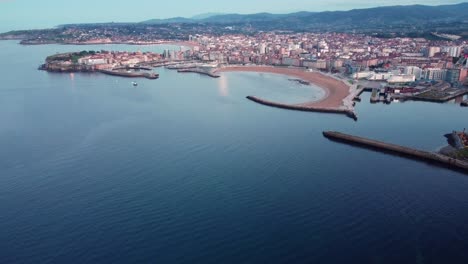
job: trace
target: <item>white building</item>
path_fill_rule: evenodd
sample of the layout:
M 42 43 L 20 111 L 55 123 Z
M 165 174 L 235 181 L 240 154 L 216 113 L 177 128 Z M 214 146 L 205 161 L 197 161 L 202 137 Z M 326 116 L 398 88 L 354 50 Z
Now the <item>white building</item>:
M 260 54 L 264 54 L 266 53 L 267 45 L 265 43 L 261 43 L 259 46 L 259 52 Z
M 404 68 L 403 73 L 406 75 L 414 75 L 416 79 L 421 79 L 422 71 L 422 69 L 418 67 L 414 66 L 408 66 Z
M 450 57 L 459 57 L 461 53 L 462 49 L 460 46 L 447 46 L 442 48 L 442 51 L 447 53 Z
M 414 82 L 416 79 L 415 75 L 411 74 L 402 74 L 398 75 L 394 75 L 390 77 L 387 81 L 387 82 L 392 84 L 401 83 L 405 83 Z
M 82 58 L 78 60 L 78 63 L 87 65 L 91 66 L 95 65 L 106 64 L 108 63 L 107 59 L 101 58 L 97 59 L 99 58 L 91 59 L 93 58 Z
M 353 73 L 353 78 L 356 79 L 367 79 L 371 77 L 372 75 L 373 77 L 374 72 L 366 71 L 362 72 L 358 72 L 354 74 Z
M 435 68 L 428 68 L 423 71 L 423 78 L 429 80 L 433 80 L 437 81 L 440 80 L 444 80 L 446 76 L 446 71 L 445 69 Z
M 437 52 L 438 54 L 441 50 L 441 48 L 439 47 L 429 47 L 427 53 L 429 58 L 430 57 L 434 57 Z
M 385 81 L 391 78 L 394 74 L 392 73 L 374 73 L 366 79 L 374 81 Z

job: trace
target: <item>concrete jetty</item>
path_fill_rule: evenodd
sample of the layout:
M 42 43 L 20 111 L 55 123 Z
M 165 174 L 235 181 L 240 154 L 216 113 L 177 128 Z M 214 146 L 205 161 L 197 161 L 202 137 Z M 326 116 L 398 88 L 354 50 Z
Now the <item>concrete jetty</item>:
M 452 158 L 441 154 L 425 151 L 415 149 L 398 145 L 383 142 L 374 140 L 351 135 L 333 131 L 326 131 L 322 133 L 325 137 L 330 139 L 358 145 L 391 153 L 397 154 L 421 160 L 433 162 L 451 168 L 463 171 L 464 173 L 468 173 L 468 162 Z
M 128 66 L 123 66 L 121 67 L 117 67 L 112 69 L 115 70 L 138 70 L 151 71 L 152 69 L 153 68 L 142 66 L 132 66 L 134 67 Z
M 179 69 L 178 72 L 181 73 L 196 73 L 208 76 L 214 78 L 218 78 L 221 76 L 211 71 L 210 71 L 198 68 L 187 68 L 183 69 Z
M 129 72 L 125 71 L 105 70 L 99 70 L 99 72 L 109 75 L 133 78 L 144 77 L 148 79 L 157 79 L 159 78 L 159 74 L 155 73 L 145 72 Z
M 277 103 L 269 101 L 253 96 L 247 96 L 246 98 L 252 101 L 260 104 L 278 108 L 285 109 L 301 111 L 314 112 L 329 113 L 340 114 L 344 114 L 349 117 L 355 120 L 357 120 L 357 116 L 355 112 L 350 110 L 337 108 L 330 108 L 318 107 L 308 106 L 296 105 Z

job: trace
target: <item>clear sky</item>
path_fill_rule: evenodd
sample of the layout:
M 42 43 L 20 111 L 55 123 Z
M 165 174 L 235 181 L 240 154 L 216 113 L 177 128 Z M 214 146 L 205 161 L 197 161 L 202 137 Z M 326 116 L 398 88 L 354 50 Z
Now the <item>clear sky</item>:
M 230 13 L 256 13 L 260 12 L 283 13 L 302 11 L 347 10 L 355 8 L 362 8 L 389 5 L 398 5 L 421 4 L 432 5 L 458 3 L 465 1 L 453 0 L 284 0 L 280 1 L 272 0 L 236 0 L 232 1 L 220 0 L 139 0 L 130 1 L 112 0 L 0 0 L 0 32 L 17 29 L 42 28 L 52 27 L 60 24 L 73 23 L 102 22 L 137 22 L 155 18 L 166 18 L 178 16 L 189 17 L 207 12 Z

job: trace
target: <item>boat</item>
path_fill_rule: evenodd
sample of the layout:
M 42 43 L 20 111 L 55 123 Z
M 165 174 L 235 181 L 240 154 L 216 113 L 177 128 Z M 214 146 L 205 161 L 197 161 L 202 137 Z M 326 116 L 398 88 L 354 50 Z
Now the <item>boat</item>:
M 133 87 L 134 86 L 138 86 L 138 83 L 136 82 L 132 82 Z

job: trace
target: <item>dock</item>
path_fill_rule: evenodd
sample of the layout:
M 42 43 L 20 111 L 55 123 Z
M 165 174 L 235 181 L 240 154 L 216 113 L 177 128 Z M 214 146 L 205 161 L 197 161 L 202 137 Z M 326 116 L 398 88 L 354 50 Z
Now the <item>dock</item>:
M 278 108 L 285 109 L 300 111 L 313 112 L 328 113 L 339 114 L 343 114 L 355 120 L 357 120 L 357 116 L 355 112 L 350 110 L 343 109 L 337 108 L 328 108 L 308 106 L 296 105 L 277 103 L 269 101 L 253 96 L 247 96 L 246 98 L 254 102 L 264 105 Z
M 465 173 L 468 173 L 468 162 L 452 158 L 441 154 L 420 150 L 398 145 L 383 142 L 342 133 L 333 131 L 326 131 L 322 134 L 327 138 L 333 140 L 361 146 L 390 153 L 404 156 L 415 159 L 420 160 L 431 162 L 450 168 L 462 171 Z
M 379 90 L 378 89 L 374 89 L 373 88 L 372 93 L 370 100 L 371 103 L 378 103 L 380 100 L 379 94 Z
M 443 103 L 454 99 L 461 96 L 468 94 L 468 89 L 456 89 L 458 90 L 444 95 L 444 91 L 439 91 L 431 90 L 424 92 L 420 94 L 407 97 L 409 99 L 417 101 L 425 101 L 430 102 Z

